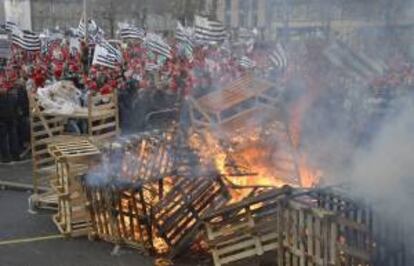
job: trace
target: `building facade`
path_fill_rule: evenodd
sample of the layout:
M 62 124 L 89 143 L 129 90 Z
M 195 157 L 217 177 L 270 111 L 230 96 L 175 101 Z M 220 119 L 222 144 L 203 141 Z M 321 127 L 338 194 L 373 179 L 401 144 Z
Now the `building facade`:
M 217 0 L 217 16 L 219 20 L 226 24 L 228 28 L 236 28 L 240 27 L 261 29 L 264 33 L 264 37 L 272 39 L 288 34 L 294 35 L 317 33 L 318 31 L 331 32 L 345 36 L 352 33 L 356 29 L 363 27 L 381 27 L 392 26 L 405 27 L 413 25 L 414 5 L 402 0 L 369 0 L 365 1 L 355 0 L 344 1 L 338 0 Z
M 32 27 L 31 20 L 31 16 L 27 14 L 31 14 L 31 1 L 29 0 L 3 0 L 2 2 L 2 6 L 0 14 L 5 22 L 6 20 L 11 21 L 12 21 L 18 24 L 21 28 L 26 29 L 31 29 Z

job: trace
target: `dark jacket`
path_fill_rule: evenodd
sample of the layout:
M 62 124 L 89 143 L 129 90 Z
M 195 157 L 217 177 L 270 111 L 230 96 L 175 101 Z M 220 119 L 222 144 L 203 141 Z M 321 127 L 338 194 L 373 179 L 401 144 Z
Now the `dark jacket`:
M 19 111 L 18 108 L 18 102 L 17 91 L 13 89 L 11 89 L 6 92 L 2 91 L 0 91 L 0 122 L 4 122 L 13 120 L 17 119 Z

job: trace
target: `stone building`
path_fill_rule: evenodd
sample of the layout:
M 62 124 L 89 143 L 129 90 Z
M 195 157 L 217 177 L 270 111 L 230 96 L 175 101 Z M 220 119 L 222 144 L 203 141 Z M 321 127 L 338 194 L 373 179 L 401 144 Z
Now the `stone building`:
M 119 22 L 129 22 L 138 25 L 144 25 L 152 30 L 161 31 L 175 28 L 175 22 L 176 18 L 189 17 L 196 13 L 201 13 L 205 14 L 211 12 L 213 0 L 124 0 L 120 1 L 112 0 L 85 0 L 87 8 L 87 16 L 93 18 L 105 31 L 110 36 L 114 36 Z M 4 15 L 4 7 L 13 7 L 14 11 L 9 8 L 9 14 L 15 17 L 12 19 L 20 24 L 24 24 L 24 28 L 40 31 L 46 28 L 53 28 L 58 27 L 62 29 L 66 29 L 77 26 L 83 13 L 83 0 L 1 0 L 0 18 L 3 22 L 6 18 L 8 14 Z M 23 2 L 27 8 L 20 8 Z M 27 23 L 20 23 L 23 21 L 27 21 Z
M 230 28 L 244 27 L 261 29 L 265 34 L 266 38 L 275 38 L 281 35 L 293 35 L 308 34 L 313 32 L 324 31 L 325 33 L 330 31 L 345 36 L 351 34 L 356 29 L 363 27 L 370 27 L 374 28 L 390 26 L 395 27 L 412 27 L 414 22 L 413 15 L 414 6 L 407 1 L 401 0 L 369 0 L 365 1 L 355 0 L 346 1 L 336 0 L 217 0 L 217 18 L 222 21 Z
M 161 4 L 154 3 L 162 1 L 130 0 L 117 1 L 113 0 L 87 0 L 87 16 L 94 19 L 105 31 L 111 37 L 115 34 L 118 22 L 130 22 L 139 25 L 145 24 L 155 30 L 163 30 L 168 28 L 171 20 L 169 16 L 164 11 Z M 32 0 L 32 18 L 33 30 L 38 31 L 44 28 L 60 26 L 60 28 L 67 29 L 67 28 L 77 26 L 83 13 L 83 0 Z

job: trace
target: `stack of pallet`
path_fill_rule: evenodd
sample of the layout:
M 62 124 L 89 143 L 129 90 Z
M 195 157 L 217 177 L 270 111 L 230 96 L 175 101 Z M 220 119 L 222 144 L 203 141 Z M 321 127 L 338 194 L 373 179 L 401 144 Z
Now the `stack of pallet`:
M 50 185 L 56 178 L 56 170 L 55 162 L 49 153 L 48 146 L 50 144 L 75 140 L 79 139 L 79 135 L 65 131 L 65 127 L 69 119 L 84 120 L 88 126 L 86 135 L 100 141 L 116 137 L 119 133 L 119 124 L 117 96 L 116 92 L 104 96 L 91 93 L 88 98 L 88 106 L 71 114 L 61 114 L 50 112 L 42 107 L 38 99 L 36 94 L 29 94 L 31 129 L 31 140 L 33 164 L 33 175 L 34 193 L 31 198 L 35 207 L 43 209 L 51 209 L 56 210 L 57 206 L 57 201 L 56 194 L 51 190 Z M 48 188 L 47 192 L 41 193 L 38 191 L 40 186 Z
M 86 197 L 82 187 L 80 177 L 88 171 L 89 165 L 91 163 L 100 156 L 99 150 L 86 139 L 81 140 L 70 141 L 62 143 L 54 143 L 49 146 L 49 151 L 56 163 L 57 179 L 52 184 L 52 188 L 57 196 L 58 204 L 58 212 L 53 216 L 53 220 L 61 233 L 68 236 L 74 237 L 88 234 L 91 222 L 89 213 L 85 206 L 86 202 Z
M 272 165 L 272 170 L 278 178 L 284 183 L 296 186 L 301 185 L 300 175 L 298 166 L 297 151 L 293 144 L 293 140 L 283 110 L 278 90 L 275 84 L 259 78 L 254 77 L 252 74 L 247 74 L 242 77 L 219 89 L 209 93 L 197 99 L 190 99 L 190 116 L 193 127 L 201 132 L 214 133 L 215 137 L 230 146 L 234 154 L 240 154 L 250 148 L 254 148 L 263 145 L 269 147 L 268 142 L 277 147 L 277 152 L 273 150 L 269 157 L 273 158 Z M 249 136 L 256 131 L 258 133 L 254 142 L 249 141 Z M 265 139 L 265 133 L 270 137 Z M 234 161 L 239 164 L 239 160 Z
M 193 243 L 196 236 L 200 233 L 201 221 L 200 217 L 207 212 L 223 206 L 228 200 L 228 193 L 225 185 L 216 173 L 207 173 L 189 176 L 187 171 L 182 171 L 181 160 L 176 160 L 178 154 L 175 150 L 174 138 L 168 132 L 150 135 L 133 136 L 126 140 L 120 140 L 108 145 L 108 150 L 104 152 L 103 160 L 107 157 L 109 162 L 113 162 L 112 168 L 104 171 L 97 169 L 96 174 L 91 171 L 84 182 L 92 219 L 92 227 L 91 236 L 118 244 L 122 244 L 159 254 L 167 254 L 174 256 Z M 110 175 L 109 177 L 101 176 L 103 174 Z M 178 173 L 187 173 L 182 176 Z
M 120 183 L 114 183 L 103 186 L 87 186 L 86 191 L 92 219 L 92 227 L 91 236 L 120 245 L 124 245 L 152 253 L 167 255 L 173 257 L 191 245 L 201 231 L 202 222 L 200 217 L 208 212 L 224 205 L 228 200 L 228 192 L 219 177 L 200 176 L 189 179 L 184 177 L 174 176 L 146 182 L 127 185 Z
M 296 192 L 289 189 L 267 191 L 238 203 L 230 205 L 203 217 L 207 234 L 209 247 L 213 257 L 215 266 L 221 265 L 262 255 L 267 252 L 273 253 L 274 265 L 392 265 L 400 266 L 405 265 L 404 239 L 400 224 L 388 224 L 374 214 L 372 208 L 362 203 L 356 202 L 327 190 Z

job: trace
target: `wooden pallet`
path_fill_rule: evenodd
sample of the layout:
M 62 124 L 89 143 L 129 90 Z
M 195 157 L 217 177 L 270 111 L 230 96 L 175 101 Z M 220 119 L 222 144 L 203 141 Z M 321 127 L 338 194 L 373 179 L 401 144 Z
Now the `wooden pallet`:
M 161 187 L 167 187 L 168 180 L 161 180 L 158 182 L 153 182 L 139 185 L 135 187 L 119 183 L 114 183 L 101 186 L 85 186 L 88 200 L 88 205 L 91 216 L 92 226 L 90 234 L 90 238 L 97 238 L 120 245 L 124 245 L 135 248 L 143 252 L 153 251 L 153 238 L 151 222 L 151 206 L 160 199 Z
M 114 93 L 104 96 L 91 93 L 88 98 L 88 106 L 72 114 L 67 115 L 52 113 L 43 109 L 38 100 L 36 94 L 29 94 L 31 129 L 31 140 L 33 164 L 33 175 L 34 193 L 38 195 L 38 186 L 49 186 L 50 181 L 56 178 L 54 160 L 50 155 L 47 148 L 48 144 L 55 142 L 60 142 L 72 138 L 76 139 L 76 136 L 70 135 L 64 131 L 68 119 L 77 119 L 86 120 L 88 125 L 88 131 L 86 135 L 94 138 L 98 142 L 115 137 L 119 135 L 119 121 L 117 97 L 116 91 Z
M 252 257 L 262 255 L 267 252 L 276 250 L 281 244 L 279 240 L 279 225 L 276 218 L 280 207 L 281 200 L 285 198 L 290 192 L 289 190 L 268 190 L 259 195 L 248 198 L 241 202 L 229 205 L 205 216 L 203 218 L 207 236 L 207 241 L 216 266 L 222 265 Z
M 50 180 L 55 178 L 54 160 L 50 155 L 47 148 L 49 142 L 56 141 L 56 137 L 60 136 L 64 130 L 64 119 L 59 117 L 43 114 L 39 105 L 33 94 L 29 94 L 31 134 L 31 145 L 33 164 L 33 175 L 34 193 L 37 194 L 39 185 L 49 186 Z
M 372 210 L 365 206 L 339 196 L 326 196 L 321 190 L 315 194 L 311 193 L 287 193 L 279 190 L 267 191 L 236 204 L 228 206 L 203 218 L 206 228 L 208 243 L 216 266 L 229 263 L 263 254 L 268 251 L 273 252 L 275 259 L 275 265 L 309 265 L 314 266 L 337 265 L 343 266 L 354 265 L 394 265 L 403 266 L 405 257 L 403 240 L 399 225 L 382 223 L 380 218 L 373 216 Z M 326 197 L 334 200 L 327 203 Z M 398 233 L 390 236 L 389 232 Z M 383 238 L 386 233 L 388 238 Z M 381 223 L 382 227 L 376 225 Z
M 89 212 L 85 207 L 87 200 L 82 187 L 80 177 L 88 171 L 89 163 L 100 156 L 99 150 L 86 139 L 80 139 L 76 141 L 68 141 L 64 143 L 53 143 L 49 145 L 49 151 L 52 155 L 56 163 L 57 180 L 51 184 L 58 198 L 58 210 L 57 214 L 53 216 L 53 220 L 61 233 L 65 235 L 73 237 L 87 235 L 90 229 L 91 222 Z
M 173 177 L 174 184 L 170 191 L 153 207 L 153 224 L 156 230 L 155 233 L 160 236 L 167 247 L 167 251 L 170 257 L 175 256 L 190 246 L 198 233 L 202 224 L 200 217 L 206 213 L 221 207 L 229 200 L 229 194 L 224 184 L 219 176 L 202 176 L 198 177 L 188 178 Z
M 190 99 L 190 118 L 195 131 L 204 132 L 223 142 L 236 154 L 245 147 L 249 148 L 246 144 L 250 144 L 250 148 L 261 146 L 261 140 L 268 147 L 261 150 L 269 152 L 269 158 L 281 158 L 272 163 L 275 175 L 284 183 L 296 186 L 301 185 L 297 151 L 293 144 L 287 121 L 277 95 L 276 85 L 262 79 L 256 78 L 250 73 L 224 87 L 203 96 L 197 99 Z M 269 146 L 263 140 L 262 133 L 272 131 L 272 138 L 267 141 L 277 144 L 277 149 L 267 150 Z M 249 137 L 254 135 L 255 139 L 255 144 L 248 141 Z M 251 169 L 255 169 L 255 165 L 251 165 Z M 235 164 L 241 164 L 236 159 Z M 273 125 L 281 125 L 276 127 Z M 244 141 L 240 141 L 243 137 Z
M 312 196 L 316 201 L 318 207 L 329 211 L 335 213 L 334 219 L 335 224 L 332 229 L 339 239 L 336 251 L 337 255 L 341 260 L 343 265 L 351 265 L 368 261 L 374 265 L 394 265 L 398 266 L 405 265 L 406 250 L 405 246 L 404 225 L 404 218 L 397 222 L 387 221 L 375 211 L 375 207 L 365 200 L 354 200 L 350 198 L 344 189 L 332 188 L 329 189 L 313 191 Z M 377 208 L 382 208 L 379 202 Z
M 199 217 L 207 211 L 223 205 L 227 200 L 226 192 L 222 183 L 217 178 L 202 177 L 191 179 L 180 177 L 169 177 L 154 181 L 148 181 L 135 186 L 116 183 L 104 186 L 86 186 L 93 227 L 91 234 L 94 237 L 117 244 L 130 246 L 141 250 L 145 250 L 149 253 L 175 255 L 193 242 L 200 229 L 201 221 Z
M 173 170 L 174 158 L 174 137 L 172 132 L 159 132 L 155 134 L 138 134 L 129 136 L 126 138 L 120 138 L 113 142 L 109 142 L 101 148 L 104 156 L 103 161 L 110 162 L 119 161 L 119 170 L 115 174 L 118 180 L 123 180 L 127 182 L 143 181 L 147 180 L 158 179 L 171 174 Z
M 277 99 L 267 94 L 269 91 L 273 90 L 274 84 L 263 80 L 254 78 L 250 73 L 224 87 L 218 90 L 212 92 L 197 99 L 191 99 L 190 103 L 190 112 L 193 125 L 203 127 L 209 127 L 216 123 L 220 127 L 225 125 L 230 121 L 240 120 L 239 117 L 247 114 L 247 116 L 253 112 L 249 109 L 253 109 L 263 107 L 273 108 L 275 112 Z M 261 101 L 265 97 L 268 101 Z
M 29 207 L 32 212 L 36 209 L 46 210 L 51 211 L 57 211 L 58 209 L 58 197 L 56 193 L 54 191 L 50 190 L 45 192 L 32 194 L 29 198 Z
M 104 140 L 113 139 L 119 136 L 120 131 L 119 124 L 119 112 L 117 92 L 115 89 L 114 92 L 110 94 L 106 95 L 94 94 L 90 94 L 88 100 L 88 110 L 87 114 L 88 128 L 88 135 L 96 140 L 100 141 Z
M 153 250 L 153 238 L 151 222 L 151 215 L 152 207 L 168 192 L 172 185 L 168 176 L 172 175 L 174 161 L 173 132 L 156 132 L 133 135 L 119 138 L 115 141 L 101 145 L 102 155 L 101 165 L 112 163 L 110 171 L 104 171 L 107 176 L 100 176 L 96 178 L 102 178 L 107 180 L 105 184 L 95 184 L 87 178 L 83 181 L 88 198 L 93 227 L 90 237 L 96 237 L 111 242 L 131 246 L 143 250 Z M 92 170 L 90 174 L 103 175 L 98 166 L 96 171 Z

